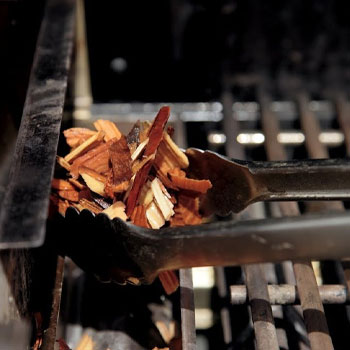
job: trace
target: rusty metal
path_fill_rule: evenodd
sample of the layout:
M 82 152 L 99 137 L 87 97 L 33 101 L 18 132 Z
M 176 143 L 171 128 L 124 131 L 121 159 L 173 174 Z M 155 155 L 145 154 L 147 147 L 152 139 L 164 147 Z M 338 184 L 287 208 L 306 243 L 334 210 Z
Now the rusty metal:
M 54 165 L 65 96 L 71 54 L 73 45 L 75 0 L 52 0 L 47 2 L 46 10 L 39 35 L 24 108 L 23 115 L 11 168 L 10 181 L 6 191 L 0 215 L 0 248 L 34 247 L 42 244 L 45 236 L 45 223 L 49 201 L 50 186 Z
M 291 305 L 300 304 L 300 297 L 298 291 L 297 286 L 288 284 L 282 285 L 271 285 L 270 283 L 267 287 L 269 299 L 272 305 Z M 344 285 L 322 285 L 318 287 L 318 291 L 320 295 L 323 304 L 349 304 L 349 296 L 347 289 Z M 247 288 L 247 286 L 243 285 L 234 285 L 230 286 L 231 298 L 231 303 L 239 305 L 240 304 L 244 304 L 249 302 Z
M 40 350 L 50 350 L 54 349 L 55 344 L 56 340 L 56 336 L 57 326 L 59 314 L 61 299 L 64 270 L 64 258 L 59 256 L 58 256 L 57 260 L 55 281 L 54 286 L 52 293 L 52 300 L 51 313 L 49 321 L 49 325 L 43 336 L 43 342 Z
M 311 263 L 306 261 L 293 262 L 293 268 L 298 288 L 306 327 L 310 342 L 311 349 L 333 349 L 332 341 L 330 337 L 327 323 L 320 295 L 318 291 L 316 280 Z M 265 144 L 267 155 L 270 160 L 282 160 L 287 158 L 284 148 L 277 141 L 277 137 L 279 130 L 278 122 L 274 114 L 270 111 L 268 97 L 261 95 L 262 119 L 263 129 L 267 135 L 266 144 Z M 287 216 L 292 216 L 301 214 L 295 201 L 290 203 L 279 203 L 280 207 L 283 214 Z M 310 142 L 308 136 L 306 140 L 308 146 Z

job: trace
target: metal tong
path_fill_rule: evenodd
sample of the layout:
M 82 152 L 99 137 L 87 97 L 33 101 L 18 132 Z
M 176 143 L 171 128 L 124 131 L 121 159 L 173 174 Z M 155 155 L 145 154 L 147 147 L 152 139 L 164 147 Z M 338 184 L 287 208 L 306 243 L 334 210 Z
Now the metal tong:
M 199 179 L 210 179 L 213 186 L 208 192 L 203 201 L 203 209 L 208 213 L 215 213 L 222 216 L 226 216 L 231 212 L 238 213 L 251 204 L 258 201 L 327 200 L 345 200 L 350 199 L 350 159 L 328 159 L 281 161 L 266 162 L 262 161 L 254 161 L 230 160 L 216 153 L 192 148 L 188 149 L 186 153 L 190 160 L 189 175 Z
M 102 280 L 123 283 L 151 283 L 160 271 L 199 266 L 237 265 L 250 263 L 271 262 L 293 259 L 336 259 L 350 256 L 350 217 L 348 213 L 273 219 L 228 221 L 223 221 L 195 226 L 168 228 L 157 230 L 144 229 L 118 219 L 110 220 L 103 214 L 95 216 L 86 210 L 80 214 L 71 209 L 67 212 L 64 229 L 59 230 L 59 237 L 63 253 L 69 255 L 83 268 L 94 273 Z M 235 160 L 231 161 L 212 152 L 190 149 L 186 152 L 190 160 L 189 174 L 195 178 L 210 179 L 213 185 L 203 200 L 205 211 L 225 215 L 231 211 L 239 212 L 251 203 L 262 200 L 297 200 L 350 199 L 350 163 L 346 160 L 317 160 L 274 162 L 250 162 Z
M 169 228 L 158 230 L 147 229 L 130 224 L 118 219 L 109 220 L 105 214 L 95 215 L 84 209 L 80 214 L 73 208 L 69 208 L 64 219 L 59 224 L 56 220 L 49 231 L 57 232 L 48 236 L 55 239 L 53 244 L 61 254 L 68 255 L 83 269 L 94 274 L 102 281 L 108 282 L 112 281 L 122 284 L 129 282 L 135 284 L 152 282 L 161 271 L 192 267 L 234 265 L 304 259 L 337 259 L 350 257 L 350 217 L 348 213 L 323 215 L 311 215 L 274 219 L 223 221 L 195 226 L 188 226 Z

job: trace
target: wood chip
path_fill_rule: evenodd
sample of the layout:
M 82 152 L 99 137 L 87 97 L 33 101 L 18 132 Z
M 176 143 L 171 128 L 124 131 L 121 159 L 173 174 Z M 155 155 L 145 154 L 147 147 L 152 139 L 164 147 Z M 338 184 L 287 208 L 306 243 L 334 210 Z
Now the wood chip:
M 112 172 L 110 172 L 110 176 L 108 178 L 108 187 L 113 193 L 113 189 L 116 185 L 117 188 L 121 183 L 125 183 L 122 191 L 126 190 L 130 180 L 133 175 L 131 168 L 131 164 L 132 162 L 130 153 L 125 136 L 123 136 L 117 141 L 112 143 L 108 151 L 109 152 L 110 160 L 112 167 Z M 108 196 L 111 194 L 107 192 Z
M 135 151 L 140 142 L 140 137 L 141 125 L 139 119 L 133 126 L 132 128 L 126 137 L 127 138 L 127 142 L 130 150 L 130 152 L 132 155 Z
M 63 158 L 59 156 L 57 156 L 56 159 L 58 164 L 62 167 L 68 171 L 72 170 L 71 169 L 71 165 Z
M 78 171 L 80 175 L 86 174 L 103 183 L 105 183 L 107 180 L 106 176 L 103 175 L 94 170 L 89 168 L 85 166 L 80 166 Z
M 56 192 L 61 198 L 66 199 L 69 201 L 74 202 L 78 202 L 79 200 L 79 192 L 75 190 L 60 190 Z
M 127 199 L 132 188 L 134 180 L 136 176 L 136 174 L 134 174 L 130 181 L 127 189 L 124 195 L 123 200 L 126 204 L 127 200 Z
M 170 115 L 170 107 L 166 106 L 160 109 L 150 128 L 148 136 L 149 140 L 149 141 L 145 150 L 145 156 L 148 156 L 155 153 L 163 137 L 163 132 Z
M 122 135 L 121 133 L 114 122 L 107 120 L 97 120 L 94 124 L 95 128 L 99 131 L 103 131 L 105 135 L 104 138 L 106 142 L 107 142 L 113 139 L 119 140 Z
M 170 175 L 171 180 L 177 187 L 181 189 L 188 190 L 204 194 L 213 186 L 209 180 L 200 180 L 190 179 L 182 176 Z
M 51 187 L 57 190 L 72 190 L 74 191 L 76 189 L 72 184 L 65 180 L 54 178 L 52 180 Z
M 102 142 L 104 136 L 104 132 L 101 131 L 97 133 L 90 137 L 84 142 L 72 151 L 67 155 L 64 158 L 66 162 L 71 163 L 73 160 L 87 152 L 93 148 L 94 148 Z
M 79 169 L 79 173 L 82 177 L 89 189 L 95 193 L 96 193 L 102 196 L 105 196 L 105 186 L 107 179 L 102 175 L 98 173 L 91 169 L 84 167 L 80 167 Z
M 123 202 L 119 201 L 117 201 L 108 208 L 102 211 L 102 213 L 106 214 L 111 220 L 117 217 L 125 221 L 126 221 L 128 217 L 126 216 L 125 211 L 125 205 Z
M 55 341 L 59 344 L 59 350 L 72 350 L 66 343 L 63 338 L 61 338 Z
M 133 224 L 141 227 L 150 228 L 150 226 L 148 223 L 146 215 L 146 209 L 144 205 L 140 205 L 136 206 L 131 216 L 131 220 Z
M 92 193 L 89 188 L 85 187 L 84 189 L 79 192 L 79 202 L 82 199 L 86 199 L 90 201 L 93 201 Z
M 155 202 L 153 201 L 152 201 L 146 210 L 146 215 L 148 222 L 153 229 L 158 229 L 165 225 L 165 220 L 162 214 L 162 213 Z
M 202 219 L 199 210 L 199 198 L 195 197 L 185 194 L 179 194 L 178 198 L 178 202 L 174 209 L 175 213 L 172 217 L 170 221 L 170 226 L 198 225 L 202 223 Z
M 164 175 L 155 165 L 155 167 L 157 170 L 157 176 L 161 181 L 164 185 L 165 186 L 170 189 L 177 191 L 179 190 L 178 187 L 176 187 L 174 183 L 169 179 L 167 175 Z
M 158 178 L 156 178 L 152 181 L 151 186 L 151 188 L 156 202 L 163 215 L 164 219 L 168 222 L 173 214 L 174 216 L 174 212 L 173 208 L 174 206 L 166 195 L 163 191 L 161 186 L 162 186 Z
M 147 207 L 152 201 L 154 196 L 151 187 L 151 181 L 147 181 L 142 188 L 140 194 L 138 202 L 141 205 Z
M 163 271 L 159 274 L 159 278 L 166 293 L 169 295 L 173 293 L 178 289 L 179 285 L 179 281 L 177 276 L 175 272 L 173 271 Z
M 186 177 L 186 173 L 182 170 L 180 168 L 176 167 L 177 168 L 172 169 L 169 171 L 169 175 L 172 175 L 182 177 Z
M 154 154 L 147 157 L 145 157 L 141 160 L 137 160 L 133 162 L 132 167 L 132 173 L 135 174 L 148 162 L 153 162 L 154 158 L 155 158 Z
M 136 149 L 135 152 L 132 153 L 131 157 L 132 161 L 134 161 L 140 156 L 142 152 L 145 148 L 148 143 L 149 139 L 148 137 L 146 140 L 145 140 L 141 143 L 139 145 Z
M 70 205 L 68 201 L 60 199 L 58 196 L 51 194 L 50 197 L 49 216 L 51 217 L 55 212 L 59 212 L 62 216 L 65 216 L 66 211 Z
M 66 129 L 63 133 L 66 139 L 67 144 L 72 148 L 76 148 L 92 136 L 96 134 L 97 134 L 97 132 L 86 128 L 79 128 L 75 127 L 75 128 Z
M 155 165 L 158 171 L 162 173 L 165 177 L 173 168 L 181 168 L 183 169 L 188 167 L 189 161 L 185 153 L 181 151 L 166 132 L 164 132 L 163 139 L 159 146 L 155 160 Z
M 159 229 L 169 222 L 171 226 L 195 225 L 202 223 L 202 218 L 199 212 L 199 196 L 212 187 L 210 181 L 189 179 L 183 170 L 189 166 L 187 155 L 172 141 L 173 127 L 165 131 L 165 126 L 170 115 L 170 107 L 162 107 L 153 122 L 137 122 L 125 138 L 114 123 L 108 120 L 98 120 L 94 124 L 98 132 L 82 128 L 75 128 L 69 129 L 64 132 L 67 142 L 73 149 L 65 158 L 57 157 L 58 163 L 69 172 L 71 177 L 65 180 L 53 179 L 53 193 L 50 199 L 50 206 L 64 215 L 68 207 L 72 206 L 81 211 L 86 209 L 96 214 L 103 212 L 111 219 L 118 217 L 124 220 L 129 220 L 135 225 L 148 228 Z M 179 283 L 176 273 L 171 271 L 165 271 L 160 274 L 160 279 L 167 294 L 172 294 L 178 287 Z M 133 283 L 140 283 L 137 279 Z
M 92 339 L 92 338 L 89 334 L 85 333 L 80 340 L 78 344 L 75 349 L 76 350 L 92 350 L 96 349 L 95 344 L 95 343 Z
M 113 184 L 113 173 L 111 168 L 108 174 L 107 179 L 107 181 L 104 190 L 106 194 L 109 198 L 114 199 L 116 194 L 121 193 L 127 190 L 128 190 L 130 184 L 130 180 L 126 180 L 117 184 Z
M 111 140 L 106 143 L 102 143 L 102 144 L 92 149 L 83 155 L 75 159 L 71 167 L 70 173 L 73 178 L 77 179 L 79 175 L 79 168 L 82 166 L 92 169 L 99 173 L 104 174 L 102 173 L 108 172 L 109 168 L 109 155 L 108 150 L 110 145 L 115 141 Z
M 83 165 L 86 167 L 96 171 L 97 172 L 105 175 L 108 173 L 109 169 L 109 157 L 108 150 L 104 150 L 99 153 L 94 157 L 84 162 Z M 73 173 L 75 169 L 73 166 L 72 170 L 74 170 L 70 173 Z M 78 168 L 79 170 L 79 165 Z
M 158 113 L 150 129 L 148 137 L 149 137 L 149 141 L 144 152 L 144 156 L 147 157 L 155 153 L 162 139 L 163 135 L 163 131 L 167 121 L 170 115 L 170 107 L 162 107 Z M 126 212 L 129 217 L 132 213 L 136 205 L 138 199 L 139 193 L 146 180 L 153 163 L 149 162 L 144 165 L 136 175 L 133 185 L 127 200 L 127 208 Z
M 77 180 L 70 178 L 67 180 L 77 188 L 80 190 L 82 190 L 86 188 L 86 186 Z
M 168 345 L 175 336 L 175 332 L 176 328 L 175 325 L 175 321 L 168 322 L 166 323 L 160 320 L 158 320 L 154 322 L 163 339 Z
M 141 123 L 141 127 L 139 135 L 139 142 L 143 142 L 146 138 L 148 138 L 149 133 L 152 123 L 149 121 L 144 121 Z

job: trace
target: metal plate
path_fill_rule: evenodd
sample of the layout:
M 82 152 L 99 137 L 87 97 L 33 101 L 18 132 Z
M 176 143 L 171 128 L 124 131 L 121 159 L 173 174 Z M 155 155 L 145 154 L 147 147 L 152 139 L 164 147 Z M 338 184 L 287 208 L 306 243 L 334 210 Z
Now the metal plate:
M 5 196 L 0 215 L 0 248 L 32 247 L 41 245 L 45 236 L 45 224 L 49 201 L 50 185 L 53 172 L 62 116 L 74 36 L 75 0 L 49 0 L 47 5 L 39 35 L 33 64 L 20 128 L 17 140 L 15 152 L 11 167 L 10 180 Z

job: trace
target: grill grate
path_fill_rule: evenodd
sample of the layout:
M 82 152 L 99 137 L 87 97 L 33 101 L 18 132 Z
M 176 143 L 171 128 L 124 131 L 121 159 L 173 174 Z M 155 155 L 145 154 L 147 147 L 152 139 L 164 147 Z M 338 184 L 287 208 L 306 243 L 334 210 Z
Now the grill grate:
M 345 262 L 329 262 L 315 263 L 299 261 L 274 265 L 264 264 L 245 266 L 238 272 L 239 268 L 216 268 L 216 283 L 218 303 L 212 305 L 213 310 L 221 319 L 219 327 L 216 323 L 210 330 L 202 330 L 196 333 L 206 336 L 208 341 L 204 346 L 200 340 L 197 345 L 198 349 L 218 348 L 218 344 L 227 349 L 250 349 L 255 345 L 256 349 L 335 349 L 348 337 L 347 332 L 350 325 L 348 316 L 349 284 L 349 269 Z M 333 101 L 310 101 L 306 94 L 296 96 L 294 101 L 274 101 L 262 90 L 257 89 L 257 102 L 235 102 L 232 95 L 228 92 L 223 95 L 222 102 L 185 104 L 170 104 L 172 108 L 171 122 L 176 127 L 175 139 L 182 147 L 195 146 L 220 152 L 235 158 L 279 160 L 294 158 L 329 158 L 329 153 L 342 158 L 350 148 L 348 135 L 349 121 L 347 112 L 349 103 L 341 94 Z M 342 202 L 312 202 L 308 203 L 280 202 L 253 205 L 240 215 L 240 219 L 298 215 L 305 212 L 345 210 Z M 159 104 L 106 104 L 93 106 L 91 119 L 78 121 L 79 126 L 87 126 L 98 118 L 111 118 L 127 130 L 136 119 L 148 119 L 159 109 Z M 194 295 L 191 289 L 191 273 L 187 270 L 181 272 L 181 303 L 183 350 L 195 349 Z M 257 138 L 244 139 L 243 134 L 262 135 Z
M 237 291 L 244 289 L 245 296 L 248 297 L 253 319 L 257 349 L 268 349 L 283 348 L 290 349 L 291 340 L 284 337 L 289 335 L 280 333 L 278 328 L 272 326 L 271 309 L 276 317 L 276 308 L 272 308 L 270 298 L 275 300 L 274 304 L 279 304 L 289 298 L 290 288 L 297 288 L 299 296 L 299 304 L 302 310 L 303 322 L 308 335 L 308 342 L 304 337 L 304 343 L 294 348 L 327 349 L 333 349 L 336 343 L 341 344 L 344 339 L 331 339 L 322 302 L 337 303 L 335 298 L 327 298 L 324 292 L 335 293 L 339 290 L 343 290 L 344 303 L 348 289 L 348 280 L 342 285 L 333 286 L 329 285 L 323 285 L 318 288 L 314 271 L 315 269 L 316 275 L 321 273 L 319 265 L 314 263 L 314 270 L 310 262 L 295 262 L 291 265 L 287 263 L 282 263 L 283 278 L 288 283 L 285 287 L 280 285 L 275 289 L 271 286 L 266 287 L 266 282 L 262 276 L 266 273 L 267 265 L 248 267 L 261 277 L 255 279 L 255 283 L 251 286 L 250 274 L 245 267 L 246 286 L 231 286 L 232 303 L 239 303 L 240 295 Z M 312 105 L 305 94 L 297 96 L 297 105 L 299 113 L 299 121 L 305 140 L 305 146 L 308 158 L 329 158 L 329 153 L 326 145 L 319 140 L 322 133 L 320 122 L 312 108 Z M 268 97 L 260 93 L 259 104 L 260 108 L 256 112 L 255 119 L 260 121 L 265 139 L 264 146 L 267 160 L 283 160 L 288 158 L 285 146 L 278 142 L 278 136 L 281 132 L 278 118 L 272 108 L 272 104 Z M 343 202 L 315 202 L 305 204 L 305 212 L 317 211 L 344 210 Z M 283 215 L 299 215 L 300 211 L 297 203 L 288 202 L 270 204 L 272 216 L 278 215 L 276 208 Z M 338 106 L 338 122 L 342 127 L 342 132 L 346 135 L 345 125 L 348 118 L 345 114 L 347 103 L 343 97 L 341 101 L 342 107 Z M 260 296 L 249 292 L 255 288 L 260 291 Z M 237 150 L 228 150 L 228 154 L 237 155 Z M 342 275 L 349 276 L 345 266 Z M 349 141 L 345 141 L 347 150 Z M 236 118 L 236 128 L 239 123 Z M 230 129 L 226 129 L 226 135 Z M 348 328 L 348 324 L 342 328 Z M 238 147 L 234 145 L 230 147 Z

